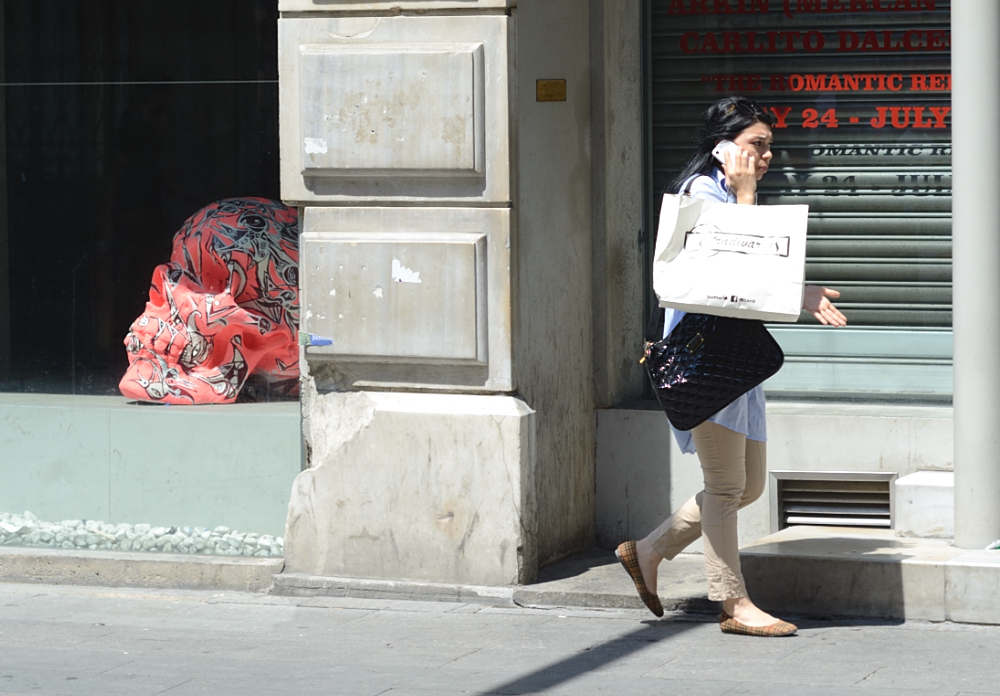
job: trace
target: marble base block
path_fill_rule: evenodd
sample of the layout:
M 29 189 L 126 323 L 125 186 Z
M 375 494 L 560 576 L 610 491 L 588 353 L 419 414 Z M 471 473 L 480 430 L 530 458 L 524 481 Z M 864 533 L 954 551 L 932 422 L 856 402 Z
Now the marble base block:
M 537 569 L 535 483 L 535 414 L 524 402 L 514 397 L 376 392 L 343 392 L 311 396 L 305 428 L 310 466 L 296 478 L 291 496 L 286 534 L 286 571 L 321 576 L 417 580 L 484 585 L 509 585 L 532 581 Z
M 954 473 L 949 471 L 919 471 L 915 473 L 896 479 L 895 510 L 894 526 L 897 536 L 927 538 L 950 538 L 954 536 Z

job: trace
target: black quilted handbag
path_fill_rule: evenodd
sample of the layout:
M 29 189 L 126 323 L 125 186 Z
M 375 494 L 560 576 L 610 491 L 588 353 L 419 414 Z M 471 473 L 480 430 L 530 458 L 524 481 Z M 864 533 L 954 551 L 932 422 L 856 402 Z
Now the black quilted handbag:
M 653 314 L 647 327 L 645 354 L 642 361 L 652 382 L 657 399 L 672 424 L 679 430 L 690 430 L 776 373 L 783 364 L 784 357 L 781 348 L 760 321 L 691 313 L 687 313 L 667 337 L 663 339 L 664 310 L 659 308 Z

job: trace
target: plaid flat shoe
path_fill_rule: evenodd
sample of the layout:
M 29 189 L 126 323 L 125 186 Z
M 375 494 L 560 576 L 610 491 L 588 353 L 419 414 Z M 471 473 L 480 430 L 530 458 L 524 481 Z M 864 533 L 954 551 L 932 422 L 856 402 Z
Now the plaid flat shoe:
M 797 627 L 790 623 L 783 621 L 778 621 L 777 623 L 761 627 L 745 625 L 723 611 L 720 617 L 720 628 L 722 632 L 727 633 L 763 637 L 782 637 L 794 635 L 797 631 Z
M 635 541 L 626 541 L 619 545 L 614 553 L 634 583 L 640 599 L 651 612 L 658 617 L 663 617 L 664 610 L 658 597 L 647 589 L 640 570 Z

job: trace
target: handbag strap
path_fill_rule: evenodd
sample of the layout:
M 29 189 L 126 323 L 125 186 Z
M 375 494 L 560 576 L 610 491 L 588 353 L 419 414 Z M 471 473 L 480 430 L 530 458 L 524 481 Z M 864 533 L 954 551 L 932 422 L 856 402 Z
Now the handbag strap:
M 656 307 L 652 312 L 646 326 L 645 335 L 645 342 L 652 343 L 661 340 L 663 335 L 665 320 L 665 310 L 661 307 Z

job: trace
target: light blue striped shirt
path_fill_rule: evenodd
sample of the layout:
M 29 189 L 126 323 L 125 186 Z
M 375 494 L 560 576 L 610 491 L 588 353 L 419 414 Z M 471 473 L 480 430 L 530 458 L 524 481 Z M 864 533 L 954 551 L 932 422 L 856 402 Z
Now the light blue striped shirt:
M 765 400 L 762 386 L 759 385 L 712 416 L 708 420 L 745 435 L 749 440 L 766 441 Z M 732 203 L 736 203 L 736 197 L 728 189 L 723 172 L 717 167 L 711 175 L 696 176 L 690 186 L 690 195 L 695 198 Z M 686 453 L 695 453 L 695 448 L 691 431 L 679 431 L 671 425 L 674 435 L 681 450 Z M 668 335 L 687 313 L 683 311 L 665 308 L 664 338 Z

